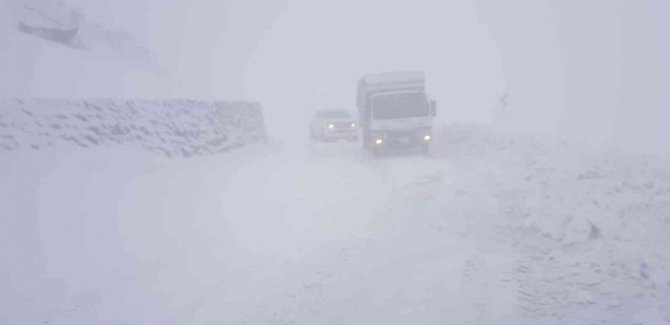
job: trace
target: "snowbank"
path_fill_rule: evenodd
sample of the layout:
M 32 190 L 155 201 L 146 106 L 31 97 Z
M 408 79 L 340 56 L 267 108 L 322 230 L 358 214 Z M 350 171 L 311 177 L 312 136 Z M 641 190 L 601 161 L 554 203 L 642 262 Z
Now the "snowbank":
M 265 138 L 265 132 L 260 105 L 252 102 L 211 102 L 187 100 L 113 100 L 109 99 L 83 100 L 14 99 L 16 100 L 0 100 L 0 150 L 14 150 L 39 149 L 47 147 L 68 145 L 84 148 L 103 146 L 107 147 L 140 148 L 162 153 L 168 156 L 190 156 L 224 152 Z
M 520 304 L 530 314 L 541 319 L 568 314 L 591 319 L 595 314 L 610 324 L 623 322 L 611 311 L 618 310 L 630 315 L 631 310 L 657 309 L 670 318 L 670 254 L 667 250 L 667 240 L 670 236 L 670 156 L 631 155 L 615 151 L 603 151 L 588 145 L 537 135 L 515 134 L 474 126 L 447 126 L 435 150 L 450 162 L 460 180 L 456 188 L 449 183 L 441 194 L 440 215 L 460 218 L 464 235 L 478 232 L 480 228 L 495 229 L 491 236 L 501 236 L 515 247 L 519 255 L 514 273 L 520 285 Z
M 670 155 L 630 155 L 616 151 L 602 151 L 589 145 L 547 137 L 537 134 L 515 134 L 477 127 L 463 126 L 449 126 L 445 130 L 437 151 L 447 156 L 451 161 L 471 168 L 488 176 L 487 181 L 498 192 L 515 195 L 520 202 L 508 202 L 504 205 L 523 207 L 523 211 L 511 211 L 510 215 L 523 222 L 524 227 L 537 229 L 549 237 L 570 242 L 577 242 L 599 238 L 607 238 L 629 241 L 634 238 L 649 239 L 649 233 L 635 233 L 634 224 L 643 225 L 646 230 L 650 225 L 665 226 L 653 228 L 669 236 L 670 227 Z M 660 233 L 656 238 L 664 238 Z

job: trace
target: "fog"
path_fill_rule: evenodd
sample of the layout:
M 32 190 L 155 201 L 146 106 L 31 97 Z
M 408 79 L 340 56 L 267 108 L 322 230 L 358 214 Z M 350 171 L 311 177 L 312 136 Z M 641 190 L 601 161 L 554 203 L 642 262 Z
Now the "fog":
M 450 0 L 0 0 L 0 187 L 0 260 L 9 261 L 0 271 L 0 324 L 446 324 L 670 324 L 670 157 L 670 0 Z M 376 118 L 377 105 L 387 112 Z
M 491 123 L 502 118 L 514 128 L 542 130 L 603 145 L 616 145 L 653 151 L 668 144 L 668 94 L 666 90 L 670 76 L 668 68 L 668 23 L 663 14 L 669 7 L 664 1 L 632 3 L 625 1 L 597 1 L 575 4 L 558 1 L 515 2 L 480 1 L 417 1 L 412 3 L 383 1 L 337 2 L 294 1 L 289 3 L 260 41 L 249 62 L 245 80 L 247 90 L 260 98 L 267 98 L 268 108 L 289 107 L 305 111 L 324 106 L 353 107 L 354 80 L 364 73 L 400 69 L 415 69 L 427 71 L 430 81 L 430 92 L 441 104 L 440 120 Z M 503 113 L 497 99 L 508 93 L 510 107 Z
M 668 23 L 662 13 L 668 11 L 668 3 L 661 1 L 591 1 L 584 3 L 549 1 L 499 3 L 479 1 L 479 13 L 487 25 L 502 54 L 505 83 L 511 99 L 516 122 L 558 132 L 563 135 L 607 145 L 619 145 L 627 148 L 653 151 L 662 148 L 667 141 L 668 103 L 668 94 L 663 90 L 669 82 L 668 63 Z
M 439 102 L 441 122 L 468 122 L 503 125 L 516 129 L 542 131 L 596 144 L 652 152 L 667 147 L 668 99 L 668 23 L 664 16 L 669 6 L 665 1 L 593 1 L 578 4 L 552 0 L 500 2 L 483 0 L 436 1 L 424 0 L 411 2 L 371 0 L 367 1 L 214 1 L 158 0 L 89 2 L 80 0 L 66 1 L 83 9 L 88 17 L 113 28 L 127 30 L 155 53 L 160 68 L 173 85 L 167 92 L 176 97 L 257 99 L 265 105 L 270 128 L 280 137 L 296 137 L 314 109 L 333 107 L 354 109 L 355 80 L 365 73 L 401 70 L 421 70 L 427 72 L 429 92 Z M 142 89 L 153 85 L 140 84 L 133 97 L 142 96 Z M 501 109 L 500 98 L 507 95 L 508 109 Z M 285 119 L 288 110 L 292 118 Z
M 498 97 L 509 93 L 510 108 L 505 112 L 515 128 L 544 130 L 605 145 L 618 144 L 630 149 L 644 143 L 647 151 L 665 147 L 668 142 L 668 86 L 669 24 L 663 15 L 669 5 L 663 1 L 594 1 L 576 4 L 557 1 L 516 1 L 504 4 L 494 1 L 417 1 L 410 3 L 398 1 L 308 1 L 268 2 L 264 1 L 161 2 L 159 28 L 147 29 L 151 39 L 160 39 L 161 62 L 175 71 L 184 84 L 183 94 L 195 96 L 257 98 L 266 103 L 270 121 L 278 123 L 277 131 L 296 129 L 284 123 L 304 125 L 307 116 L 317 108 L 336 107 L 354 109 L 354 80 L 366 73 L 394 70 L 422 70 L 428 73 L 431 94 L 440 101 L 442 121 L 468 121 L 488 124 L 501 115 Z M 281 119 L 289 108 L 293 112 L 291 121 Z

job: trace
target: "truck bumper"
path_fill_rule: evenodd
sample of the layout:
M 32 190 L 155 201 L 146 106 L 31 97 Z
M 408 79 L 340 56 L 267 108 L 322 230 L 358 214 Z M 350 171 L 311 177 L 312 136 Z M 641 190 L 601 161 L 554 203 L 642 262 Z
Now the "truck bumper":
M 367 145 L 370 148 L 378 152 L 381 151 L 387 151 L 419 148 L 423 151 L 427 151 L 432 141 L 432 133 L 428 130 L 410 130 L 412 131 L 378 133 L 369 137 Z

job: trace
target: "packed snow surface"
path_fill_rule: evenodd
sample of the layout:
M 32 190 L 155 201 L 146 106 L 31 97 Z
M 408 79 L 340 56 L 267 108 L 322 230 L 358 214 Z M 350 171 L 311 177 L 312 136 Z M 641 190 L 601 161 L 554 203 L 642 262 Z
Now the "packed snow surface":
M 395 155 L 374 160 L 353 143 L 259 143 L 223 155 L 171 158 L 144 151 L 106 147 L 8 151 L 0 154 L 0 259 L 0 324 L 619 324 L 670 324 L 670 309 L 670 169 L 664 157 L 633 157 L 540 137 L 515 135 L 472 126 L 449 126 L 439 134 L 432 156 Z

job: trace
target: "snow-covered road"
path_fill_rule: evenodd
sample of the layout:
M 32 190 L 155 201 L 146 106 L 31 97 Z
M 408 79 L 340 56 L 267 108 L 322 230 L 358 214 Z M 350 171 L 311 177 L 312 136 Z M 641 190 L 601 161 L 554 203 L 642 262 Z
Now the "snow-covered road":
M 168 159 L 137 152 L 94 151 L 3 153 L 0 192 L 0 257 L 5 262 L 0 271 L 0 324 L 494 324 L 670 324 L 670 255 L 663 247 L 670 233 L 670 179 L 667 168 L 653 166 L 648 160 L 632 179 L 616 164 L 599 161 L 597 171 L 579 148 L 549 145 L 517 137 L 499 139 L 476 128 L 464 128 L 445 134 L 432 157 L 402 156 L 373 159 L 352 144 L 270 143 L 211 158 Z M 613 215 L 628 220 L 622 227 Z

